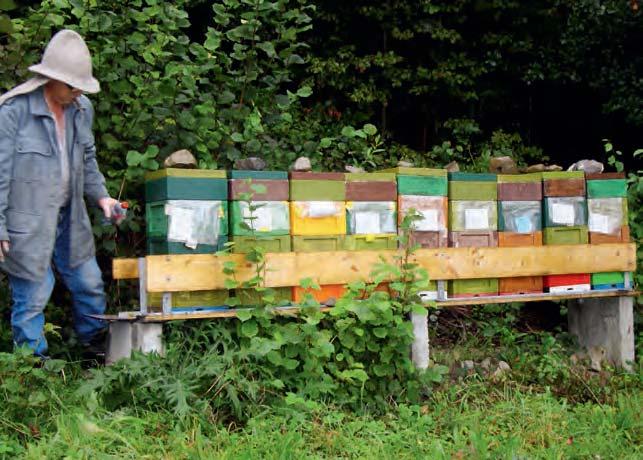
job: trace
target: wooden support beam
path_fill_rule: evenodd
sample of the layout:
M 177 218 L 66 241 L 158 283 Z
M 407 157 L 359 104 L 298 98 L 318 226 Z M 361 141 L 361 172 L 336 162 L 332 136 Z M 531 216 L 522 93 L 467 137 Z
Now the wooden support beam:
M 636 267 L 636 244 L 583 245 L 495 248 L 443 248 L 418 250 L 413 259 L 428 271 L 431 279 L 436 280 L 510 277 L 619 271 L 634 271 Z M 334 252 L 300 253 L 269 253 L 266 257 L 267 269 L 265 275 L 266 285 L 270 287 L 283 287 L 297 285 L 300 279 L 310 278 L 321 284 L 342 284 L 369 279 L 374 266 L 380 261 L 393 262 L 398 251 L 339 251 Z M 148 292 L 167 292 L 224 289 L 223 265 L 227 260 L 236 262 L 236 279 L 241 282 L 254 277 L 253 265 L 245 261 L 243 253 L 221 256 L 207 254 L 203 255 L 183 255 L 147 256 Z

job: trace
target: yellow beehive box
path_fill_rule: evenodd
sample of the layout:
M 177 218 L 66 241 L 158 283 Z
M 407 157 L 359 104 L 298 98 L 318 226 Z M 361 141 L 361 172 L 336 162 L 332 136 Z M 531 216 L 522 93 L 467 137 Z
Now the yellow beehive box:
M 291 234 L 296 236 L 315 235 L 346 235 L 346 207 L 344 201 L 294 201 L 290 203 Z

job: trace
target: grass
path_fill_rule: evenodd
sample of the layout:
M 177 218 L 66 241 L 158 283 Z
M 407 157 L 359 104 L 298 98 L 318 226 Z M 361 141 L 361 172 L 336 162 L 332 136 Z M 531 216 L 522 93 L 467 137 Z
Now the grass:
M 206 422 L 204 417 L 192 416 L 181 423 L 169 412 L 144 410 L 134 407 L 112 412 L 105 410 L 91 397 L 83 401 L 61 398 L 46 430 L 26 436 L 16 436 L 10 427 L 11 421 L 0 419 L 0 456 L 5 458 L 136 459 L 297 459 L 301 458 L 490 459 L 557 459 L 561 458 L 598 459 L 639 459 L 642 455 L 643 426 L 641 416 L 643 401 L 639 374 L 613 374 L 605 386 L 601 374 L 587 374 L 589 388 L 604 386 L 606 390 L 584 399 L 574 392 L 568 397 L 559 395 L 560 388 L 530 382 L 525 373 L 535 370 L 517 368 L 501 380 L 495 380 L 482 371 L 458 372 L 459 360 L 451 360 L 452 371 L 448 380 L 442 383 L 422 406 L 392 406 L 390 412 L 384 416 L 350 413 L 322 403 L 298 400 L 277 407 L 265 408 L 241 427 Z M 471 343 L 434 351 L 434 357 L 446 359 L 450 356 L 463 356 L 469 348 L 478 359 L 497 350 L 476 347 L 474 352 Z M 67 376 L 67 386 L 82 378 L 79 372 Z

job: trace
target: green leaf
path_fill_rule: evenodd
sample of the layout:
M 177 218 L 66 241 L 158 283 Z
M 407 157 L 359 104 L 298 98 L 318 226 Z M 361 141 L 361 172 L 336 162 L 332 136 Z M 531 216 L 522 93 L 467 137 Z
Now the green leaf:
M 304 288 L 305 289 L 312 289 L 319 290 L 321 289 L 318 283 L 311 278 L 305 278 L 301 280 L 300 281 L 300 287 Z
M 384 338 L 388 335 L 388 331 L 386 328 L 382 327 L 378 327 L 373 329 L 373 333 L 376 337 L 380 338 Z
M 249 320 L 252 316 L 253 311 L 249 308 L 241 308 L 236 310 L 237 317 L 240 321 L 244 322 Z
M 247 321 L 242 323 L 241 328 L 241 334 L 246 337 L 253 337 L 257 335 L 258 333 L 258 326 L 255 320 L 249 320 Z
M 342 129 L 341 133 L 343 136 L 348 137 L 350 138 L 355 137 L 355 129 L 351 126 L 346 126 Z
M 6 33 L 8 34 L 13 32 L 13 25 L 10 18 L 8 16 L 4 15 L 0 15 L 0 33 Z
M 297 96 L 304 98 L 311 96 L 313 92 L 311 88 L 308 86 L 303 86 L 296 92 Z
M 258 48 L 262 50 L 270 57 L 276 57 L 276 52 L 274 46 L 271 42 L 262 42 L 257 45 Z
M 235 142 L 244 142 L 244 137 L 241 133 L 237 132 L 235 132 L 231 135 L 231 139 Z
M 206 50 L 213 52 L 215 51 L 220 47 L 221 43 L 221 38 L 212 34 L 210 34 L 203 45 Z
M 15 9 L 17 6 L 13 0 L 0 0 L 0 11 L 9 11 Z
M 363 130 L 366 134 L 371 135 L 375 135 L 377 132 L 377 128 L 372 124 L 365 124 L 363 128 Z
M 128 166 L 138 166 L 144 158 L 144 156 L 138 152 L 131 150 L 127 152 L 126 158 L 126 162 Z
M 327 148 L 331 146 L 334 139 L 335 138 L 328 137 L 324 137 L 326 138 L 322 138 L 319 145 L 320 145 L 320 148 Z

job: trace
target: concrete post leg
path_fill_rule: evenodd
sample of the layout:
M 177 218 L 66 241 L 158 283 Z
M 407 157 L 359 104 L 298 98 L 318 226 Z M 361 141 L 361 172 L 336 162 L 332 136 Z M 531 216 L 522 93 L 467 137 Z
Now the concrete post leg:
M 568 312 L 568 325 L 570 333 L 577 336 L 580 346 L 589 351 L 591 355 L 602 354 L 607 361 L 615 365 L 620 366 L 627 370 L 631 370 L 635 358 L 634 351 L 633 297 L 613 297 L 611 298 L 598 298 L 578 299 L 570 302 Z
M 414 364 L 417 369 L 422 370 L 427 369 L 429 365 L 429 346 L 428 323 L 428 316 L 426 313 L 422 314 L 411 313 L 411 321 L 413 326 L 414 340 L 411 349 L 411 357 Z
M 133 351 L 140 351 L 144 353 L 150 353 L 155 352 L 162 355 L 164 352 L 164 348 L 162 338 L 162 323 L 143 323 L 124 321 L 116 321 L 110 323 L 108 341 L 105 362 L 109 365 L 123 358 L 130 358 Z

